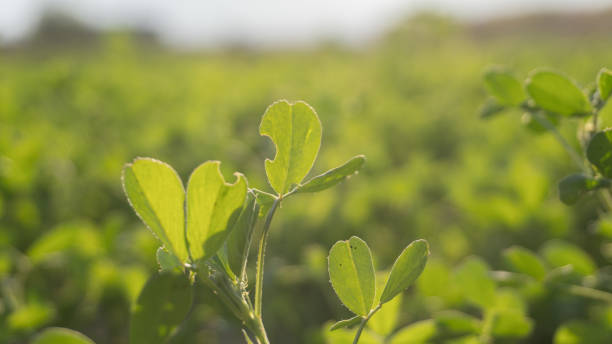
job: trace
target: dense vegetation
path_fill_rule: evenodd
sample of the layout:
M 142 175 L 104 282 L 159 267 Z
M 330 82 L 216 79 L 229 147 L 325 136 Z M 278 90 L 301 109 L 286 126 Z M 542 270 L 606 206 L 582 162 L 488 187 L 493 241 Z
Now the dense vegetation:
M 221 159 L 226 181 L 233 171 L 249 171 L 249 187 L 267 188 L 263 160 L 273 155 L 274 147 L 254 130 L 268 104 L 277 99 L 305 100 L 315 108 L 324 125 L 323 144 L 314 171 L 324 171 L 360 152 L 369 158 L 359 176 L 324 193 L 300 196 L 303 201 L 285 203 L 269 239 L 266 277 L 266 326 L 272 343 L 322 343 L 330 337 L 328 321 L 348 318 L 351 314 L 339 304 L 329 283 L 326 256 L 333 243 L 357 234 L 371 246 L 377 270 L 389 267 L 402 249 L 416 238 L 427 238 L 432 249 L 428 265 L 413 291 L 404 295 L 394 326 L 378 328 L 383 334 L 452 309 L 481 318 L 483 301 L 454 280 L 483 278 L 498 297 L 521 311 L 520 334 L 501 335 L 495 342 L 550 342 L 556 336 L 568 341 L 574 331 L 585 331 L 605 339 L 612 327 L 612 308 L 606 303 L 541 285 L 515 289 L 510 281 L 489 280 L 484 270 L 509 269 L 506 249 L 518 245 L 539 253 L 550 269 L 580 260 L 579 273 L 599 289 L 612 291 L 612 220 L 601 218 L 598 198 L 587 196 L 570 208 L 558 201 L 557 181 L 576 170 L 571 159 L 551 136 L 522 129 L 520 110 L 483 121 L 477 114 L 486 94 L 480 75 L 487 65 L 498 63 L 512 67 L 522 79 L 535 67 L 546 66 L 567 72 L 583 86 L 592 82 L 599 69 L 612 61 L 612 37 L 603 35 L 556 35 L 550 32 L 486 37 L 471 34 L 465 27 L 438 18 L 424 17 L 405 23 L 368 49 L 353 51 L 332 46 L 306 51 L 261 53 L 244 51 L 210 54 L 180 54 L 140 45 L 125 35 L 110 35 L 89 50 L 36 48 L 8 51 L 0 56 L 0 342 L 22 343 L 47 326 L 63 326 L 83 332 L 98 343 L 128 343 L 130 308 L 150 274 L 158 269 L 154 256 L 158 246 L 129 207 L 119 181 L 123 164 L 137 156 L 153 156 L 174 166 L 183 180 L 201 161 Z M 174 342 L 242 343 L 240 325 L 204 286 L 197 286 L 194 296 L 196 305 Z M 577 147 L 576 128 L 581 121 L 564 121 L 559 130 Z M 569 246 L 577 258 L 570 261 L 556 253 Z M 601 111 L 601 121 L 610 123 L 612 106 Z M 584 321 L 562 329 L 569 335 L 559 335 L 559 327 L 573 320 Z

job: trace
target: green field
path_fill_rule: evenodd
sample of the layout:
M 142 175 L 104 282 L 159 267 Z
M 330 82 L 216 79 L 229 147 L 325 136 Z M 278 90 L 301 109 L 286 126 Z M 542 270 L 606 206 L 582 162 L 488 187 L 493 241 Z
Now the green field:
M 453 281 L 450 270 L 472 255 L 485 259 L 490 270 L 508 269 L 501 252 L 516 244 L 546 255 L 551 268 L 569 263 L 550 252 L 562 242 L 572 243 L 586 252 L 583 275 L 597 275 L 591 287 L 612 292 L 612 229 L 599 223 L 601 208 L 596 197 L 587 197 L 571 208 L 558 201 L 557 181 L 575 170 L 568 155 L 550 134 L 534 134 L 521 125 L 521 112 L 511 111 L 487 120 L 479 119 L 479 108 L 487 97 L 480 75 L 489 64 L 510 66 L 522 80 L 534 68 L 544 66 L 565 72 L 585 87 L 603 66 L 612 67 L 612 35 L 539 31 L 480 35 L 470 26 L 434 16 L 423 16 L 407 21 L 367 48 L 349 49 L 331 44 L 308 50 L 258 52 L 239 49 L 223 52 L 178 53 L 142 42 L 128 34 L 106 34 L 85 48 L 74 46 L 29 45 L 0 51 L 0 343 L 24 343 L 46 326 L 61 326 L 81 331 L 99 343 L 128 343 L 130 307 L 149 275 L 157 270 L 155 255 L 158 245 L 129 207 L 119 182 L 123 165 L 138 156 L 153 157 L 170 163 L 186 181 L 189 172 L 205 160 L 221 160 L 226 180 L 234 170 L 248 174 L 250 186 L 268 191 L 263 160 L 274 155 L 274 146 L 256 130 L 267 105 L 278 99 L 304 100 L 316 109 L 323 125 L 323 145 L 312 173 L 320 173 L 360 153 L 368 157 L 363 171 L 338 187 L 315 195 L 301 195 L 283 205 L 272 229 L 266 261 L 264 317 L 272 343 L 325 343 L 329 323 L 349 316 L 335 297 L 327 272 L 327 254 L 333 243 L 356 234 L 370 243 L 378 269 L 388 268 L 402 248 L 419 237 L 430 241 L 431 259 L 416 287 L 405 293 L 397 328 L 428 318 L 442 310 L 455 309 L 480 317 L 479 310 Z M 529 324 L 526 335 L 501 337 L 494 343 L 550 343 L 561 325 L 578 319 L 598 343 L 612 332 L 612 306 L 551 288 L 516 286 L 498 281 L 498 289 L 511 296 L 513 307 L 524 308 Z M 187 322 L 175 338 L 174 343 L 242 343 L 240 326 L 204 286 L 197 286 L 196 305 Z M 559 130 L 577 147 L 576 128 L 582 120 L 566 121 Z M 601 119 L 610 123 L 612 108 Z

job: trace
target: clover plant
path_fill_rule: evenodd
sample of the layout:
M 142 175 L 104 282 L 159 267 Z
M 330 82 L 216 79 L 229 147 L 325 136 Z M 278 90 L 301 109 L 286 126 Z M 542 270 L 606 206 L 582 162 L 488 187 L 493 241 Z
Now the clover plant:
M 133 310 L 130 343 L 165 342 L 188 315 L 193 296 L 189 276 L 210 288 L 233 314 L 242 322 L 246 342 L 269 343 L 262 316 L 264 261 L 267 240 L 273 218 L 281 203 L 292 195 L 321 191 L 333 186 L 359 171 L 365 162 L 365 156 L 355 156 L 344 164 L 305 181 L 316 160 L 322 137 L 321 123 L 314 109 L 303 101 L 292 103 L 282 100 L 271 104 L 264 114 L 259 128 L 260 134 L 271 139 L 277 149 L 274 159 L 265 159 L 265 171 L 271 191 L 267 192 L 250 186 L 245 175 L 235 172 L 233 181 L 226 181 L 220 171 L 220 161 L 206 161 L 193 170 L 185 188 L 177 173 L 166 163 L 150 158 L 137 158 L 123 169 L 123 186 L 131 206 L 161 244 L 157 252 L 160 274 L 151 277 L 141 293 Z M 252 246 L 256 246 L 255 281 L 253 289 L 246 276 L 249 253 Z M 386 297 L 391 297 L 405 286 L 406 282 L 395 277 Z M 363 315 L 367 307 L 362 299 L 358 309 Z M 353 283 L 351 275 L 346 275 L 347 283 Z M 368 303 L 372 306 L 373 296 L 370 292 Z M 355 283 L 361 283 L 361 275 Z

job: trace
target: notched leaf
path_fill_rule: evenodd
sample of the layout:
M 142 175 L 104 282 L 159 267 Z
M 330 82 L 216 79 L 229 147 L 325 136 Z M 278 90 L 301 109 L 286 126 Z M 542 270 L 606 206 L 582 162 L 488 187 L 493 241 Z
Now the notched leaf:
M 192 260 L 204 260 L 214 256 L 224 243 L 239 215 L 245 201 L 247 190 L 246 178 L 240 173 L 234 173 L 236 181 L 231 184 L 226 182 L 221 174 L 219 161 L 207 161 L 194 170 L 189 179 L 187 188 L 186 225 L 186 235 Z
M 276 154 L 273 160 L 266 159 L 265 168 L 269 184 L 279 195 L 283 195 L 290 191 L 293 185 L 299 185 L 311 169 L 317 156 L 321 142 L 322 130 L 320 121 L 314 109 L 304 102 L 299 101 L 292 104 L 282 99 L 270 105 L 264 114 L 260 126 L 260 135 L 269 137 L 276 146 Z

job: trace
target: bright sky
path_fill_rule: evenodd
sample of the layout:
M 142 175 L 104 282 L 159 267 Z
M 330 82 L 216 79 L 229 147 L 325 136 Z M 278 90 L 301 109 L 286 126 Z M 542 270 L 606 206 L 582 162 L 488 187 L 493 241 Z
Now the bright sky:
M 590 10 L 612 7 L 612 0 L 310 0 L 306 1 L 300 0 L 0 0 L 0 42 L 17 40 L 33 30 L 44 9 L 48 7 L 59 8 L 96 27 L 106 28 L 131 26 L 148 28 L 154 31 L 165 41 L 173 44 L 187 46 L 213 46 L 219 43 L 236 42 L 258 45 L 271 45 L 313 42 L 321 38 L 357 42 L 374 36 L 388 28 L 399 18 L 418 10 L 431 9 L 464 19 L 476 20 L 544 9 L 559 11 Z

